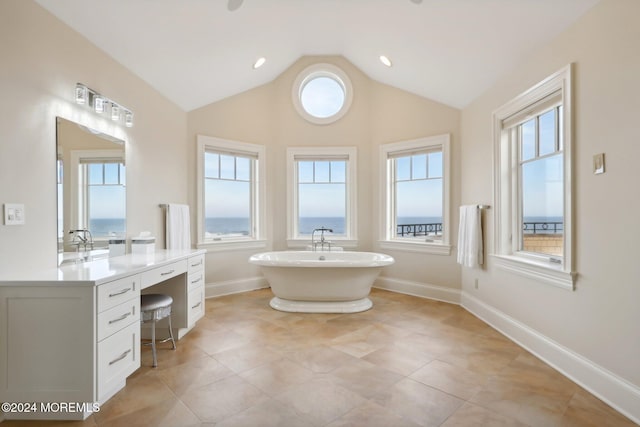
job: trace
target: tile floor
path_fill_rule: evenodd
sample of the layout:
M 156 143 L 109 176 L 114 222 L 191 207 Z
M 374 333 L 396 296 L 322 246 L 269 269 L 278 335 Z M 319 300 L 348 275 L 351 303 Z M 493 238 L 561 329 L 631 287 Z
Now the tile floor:
M 46 425 L 51 426 L 168 426 L 264 427 L 311 426 L 344 427 L 447 426 L 634 426 L 630 421 L 459 306 L 373 289 L 374 308 L 366 312 L 355 314 L 300 314 L 279 312 L 269 308 L 270 289 L 256 291 L 206 300 L 206 315 L 189 334 L 180 341 L 177 350 L 159 349 L 159 368 L 152 369 L 150 348 L 143 349 L 142 367 L 128 379 L 127 386 L 84 422 L 4 422 L 6 426 Z

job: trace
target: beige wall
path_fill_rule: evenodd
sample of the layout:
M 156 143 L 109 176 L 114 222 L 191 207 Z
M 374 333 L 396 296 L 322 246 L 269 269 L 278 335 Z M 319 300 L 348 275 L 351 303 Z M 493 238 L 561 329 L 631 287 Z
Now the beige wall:
M 534 84 L 571 62 L 575 64 L 574 87 L 574 149 L 575 253 L 578 276 L 575 291 L 567 291 L 497 269 L 490 256 L 486 271 L 462 269 L 463 291 L 482 302 L 631 383 L 640 386 L 640 309 L 640 266 L 638 255 L 640 198 L 637 186 L 640 181 L 640 128 L 637 121 L 640 116 L 640 56 L 639 52 L 640 30 L 637 19 L 640 14 L 640 3 L 636 0 L 604 0 L 555 40 L 531 56 L 462 112 L 462 203 L 492 199 L 492 142 L 491 115 L 493 111 Z M 592 174 L 592 155 L 605 152 L 607 172 L 601 176 Z M 487 217 L 488 253 L 493 247 L 492 210 Z M 475 278 L 479 279 L 479 289 L 474 288 Z
M 391 87 L 373 81 L 342 57 L 302 57 L 275 80 L 269 84 L 190 112 L 188 116 L 190 155 L 190 201 L 194 207 L 196 202 L 195 187 L 196 136 L 200 134 L 267 145 L 267 220 L 268 236 L 275 250 L 286 250 L 286 148 L 296 146 L 356 146 L 358 151 L 358 250 L 372 250 L 377 249 L 379 212 L 378 188 L 379 184 L 379 144 L 447 133 L 452 134 L 452 211 L 456 211 L 451 224 L 457 224 L 457 208 L 459 197 L 459 171 L 456 165 L 459 158 L 459 111 Z M 350 110 L 341 120 L 329 125 L 314 125 L 301 118 L 294 108 L 291 95 L 293 83 L 298 74 L 307 66 L 321 62 L 337 65 L 347 73 L 353 85 L 354 97 Z M 459 289 L 460 272 L 455 263 L 455 256 L 441 256 L 392 251 L 397 263 L 384 273 L 398 279 Z M 212 283 L 240 280 L 259 275 L 259 270 L 247 265 L 247 258 L 256 250 L 207 254 L 207 282 Z
M 187 202 L 187 153 L 184 148 L 186 132 L 186 113 L 32 1 L 4 0 L 0 2 L 0 94 L 0 203 L 24 203 L 26 211 L 26 224 L 21 226 L 5 226 L 0 223 L 0 270 L 7 271 L 13 268 L 56 267 L 56 199 L 55 170 L 56 148 L 56 115 L 76 121 L 126 140 L 127 166 L 127 226 L 129 236 L 148 229 L 160 237 L 159 245 L 163 245 L 163 222 L 158 203 Z M 73 94 L 76 82 L 81 82 L 132 109 L 135 113 L 133 129 L 118 125 L 74 104 Z

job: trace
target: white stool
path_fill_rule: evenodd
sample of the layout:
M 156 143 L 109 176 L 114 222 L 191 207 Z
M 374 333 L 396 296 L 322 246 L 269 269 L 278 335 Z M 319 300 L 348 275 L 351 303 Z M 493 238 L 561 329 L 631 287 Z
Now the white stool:
M 171 320 L 171 307 L 173 300 L 171 296 L 162 294 L 146 294 L 141 296 L 141 303 L 140 307 L 142 323 L 152 322 L 151 335 L 151 341 L 153 360 L 153 367 L 157 367 L 156 342 L 156 321 L 163 319 L 168 317 L 169 333 L 169 338 L 159 341 L 161 343 L 171 341 L 173 346 L 172 350 L 176 350 L 176 346 L 172 331 Z

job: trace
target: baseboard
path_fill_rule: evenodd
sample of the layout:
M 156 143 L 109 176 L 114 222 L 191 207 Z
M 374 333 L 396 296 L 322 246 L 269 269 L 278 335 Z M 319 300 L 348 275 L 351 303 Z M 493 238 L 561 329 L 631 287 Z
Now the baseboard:
M 640 424 L 640 388 L 619 377 L 613 373 L 545 336 L 506 314 L 483 302 L 468 293 L 463 291 L 461 295 L 461 306 L 493 327 L 538 357 L 636 423 Z
M 455 304 L 460 304 L 460 290 L 418 282 L 409 281 L 405 280 L 386 277 L 378 277 L 373 286 L 375 288 L 382 289 L 405 294 L 442 301 Z
M 253 277 L 245 279 L 235 280 L 207 283 L 205 287 L 205 298 L 209 298 L 232 294 L 270 287 L 265 278 L 260 276 L 261 277 Z

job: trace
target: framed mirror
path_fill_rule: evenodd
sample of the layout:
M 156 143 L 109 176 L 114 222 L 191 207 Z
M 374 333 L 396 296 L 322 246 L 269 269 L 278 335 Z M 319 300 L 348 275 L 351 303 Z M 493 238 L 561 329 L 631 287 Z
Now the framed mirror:
M 111 254 L 124 254 L 126 231 L 126 180 L 125 141 L 68 120 L 58 117 L 56 121 L 57 153 L 57 216 L 58 264 L 76 263 L 107 257 Z

